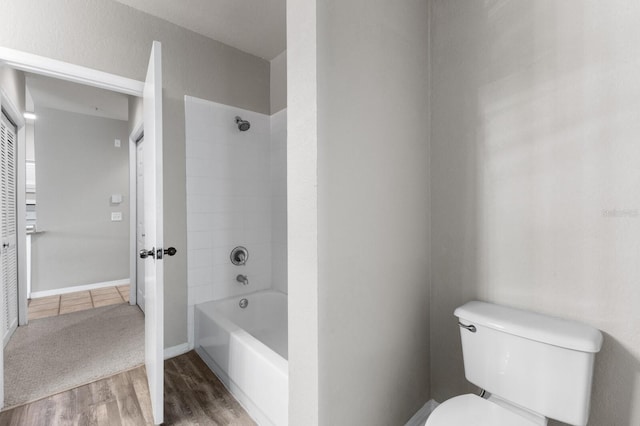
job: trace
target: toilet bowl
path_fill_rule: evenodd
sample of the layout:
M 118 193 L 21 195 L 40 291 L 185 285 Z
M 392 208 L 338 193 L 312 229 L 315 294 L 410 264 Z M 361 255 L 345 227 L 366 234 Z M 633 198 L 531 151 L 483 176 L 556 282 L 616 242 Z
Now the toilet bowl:
M 512 408 L 491 400 L 483 398 L 474 394 L 465 394 L 450 399 L 439 405 L 435 411 L 428 418 L 425 426 L 504 426 L 542 426 L 547 424 L 546 418 L 527 413 L 514 407 Z
M 443 402 L 430 415 L 424 426 L 547 426 L 547 419 L 554 419 L 576 426 L 585 426 L 588 420 L 595 355 L 601 348 L 603 339 L 600 331 L 585 324 L 486 302 L 472 301 L 456 309 L 455 314 L 459 319 L 465 374 L 467 380 L 482 389 L 486 398 L 471 394 L 460 395 Z

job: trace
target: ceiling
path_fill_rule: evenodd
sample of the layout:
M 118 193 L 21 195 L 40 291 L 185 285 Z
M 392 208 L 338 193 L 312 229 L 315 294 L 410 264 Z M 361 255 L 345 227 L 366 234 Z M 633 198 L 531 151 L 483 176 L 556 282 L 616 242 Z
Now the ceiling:
M 35 106 L 35 113 L 40 108 L 48 108 L 101 117 L 128 121 L 128 96 L 123 94 L 80 84 L 33 74 L 26 73 L 26 85 Z
M 267 60 L 271 60 L 286 49 L 286 0 L 184 0 L 180 1 L 170 0 L 115 0 L 121 3 L 168 21 L 205 36 Z

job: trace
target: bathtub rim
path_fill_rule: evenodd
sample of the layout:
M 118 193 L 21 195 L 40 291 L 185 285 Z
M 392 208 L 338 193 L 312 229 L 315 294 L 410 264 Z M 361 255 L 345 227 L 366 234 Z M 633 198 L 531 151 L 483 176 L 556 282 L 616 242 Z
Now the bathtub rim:
M 217 303 L 228 301 L 235 299 L 237 300 L 257 294 L 272 293 L 278 294 L 287 297 L 287 294 L 274 290 L 259 290 L 254 292 L 212 301 L 209 301 L 194 305 L 195 309 L 194 315 L 197 316 L 199 312 L 207 316 L 212 320 L 220 325 L 230 336 L 234 336 L 240 339 L 247 344 L 248 348 L 254 352 L 259 353 L 271 363 L 282 374 L 288 377 L 288 358 L 285 358 L 269 346 L 235 323 L 223 314 L 213 311 L 209 312 L 201 308 L 204 304 L 211 309 Z M 198 322 L 196 319 L 194 328 L 195 338 L 195 348 L 201 348 L 199 341 L 199 337 L 197 327 Z M 263 350 L 265 347 L 267 351 Z
M 249 293 L 245 293 L 243 294 L 230 296 L 220 299 L 205 301 L 207 302 L 196 303 L 192 306 L 196 307 L 204 305 L 212 305 L 218 303 L 227 302 L 234 299 L 240 300 L 240 299 L 253 296 L 260 294 L 271 294 L 269 293 L 280 295 L 286 298 L 288 303 L 288 294 L 279 291 L 274 289 L 263 289 L 261 290 L 256 290 Z

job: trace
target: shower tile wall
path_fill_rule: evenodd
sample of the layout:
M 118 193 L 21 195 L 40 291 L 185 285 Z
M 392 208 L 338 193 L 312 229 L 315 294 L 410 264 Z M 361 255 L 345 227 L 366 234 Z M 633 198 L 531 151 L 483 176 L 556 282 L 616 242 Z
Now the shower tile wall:
M 272 280 L 271 263 L 272 244 L 271 239 L 271 132 L 269 116 L 195 98 L 185 97 L 186 127 L 188 264 L 188 303 L 191 309 L 194 304 L 269 288 Z M 249 250 L 249 259 L 246 266 L 232 265 L 229 257 L 231 250 L 240 244 Z M 250 130 L 241 133 L 234 122 L 235 115 L 252 122 Z M 236 281 L 237 274 L 246 274 L 250 285 L 244 286 Z

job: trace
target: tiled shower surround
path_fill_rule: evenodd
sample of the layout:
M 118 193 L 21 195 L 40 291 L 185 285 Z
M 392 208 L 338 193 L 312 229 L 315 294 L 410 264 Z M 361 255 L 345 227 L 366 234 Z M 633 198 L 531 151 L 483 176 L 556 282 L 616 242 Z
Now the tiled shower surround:
M 191 97 L 185 97 L 188 255 L 188 299 L 191 337 L 193 308 L 195 304 L 265 289 L 273 288 L 283 292 L 287 291 L 286 272 L 286 110 L 270 116 Z M 245 266 L 232 265 L 229 252 L 236 246 L 245 246 L 250 253 Z M 240 131 L 234 120 L 237 115 L 252 124 L 248 131 Z M 245 274 L 250 282 L 246 286 L 236 281 L 237 274 Z

